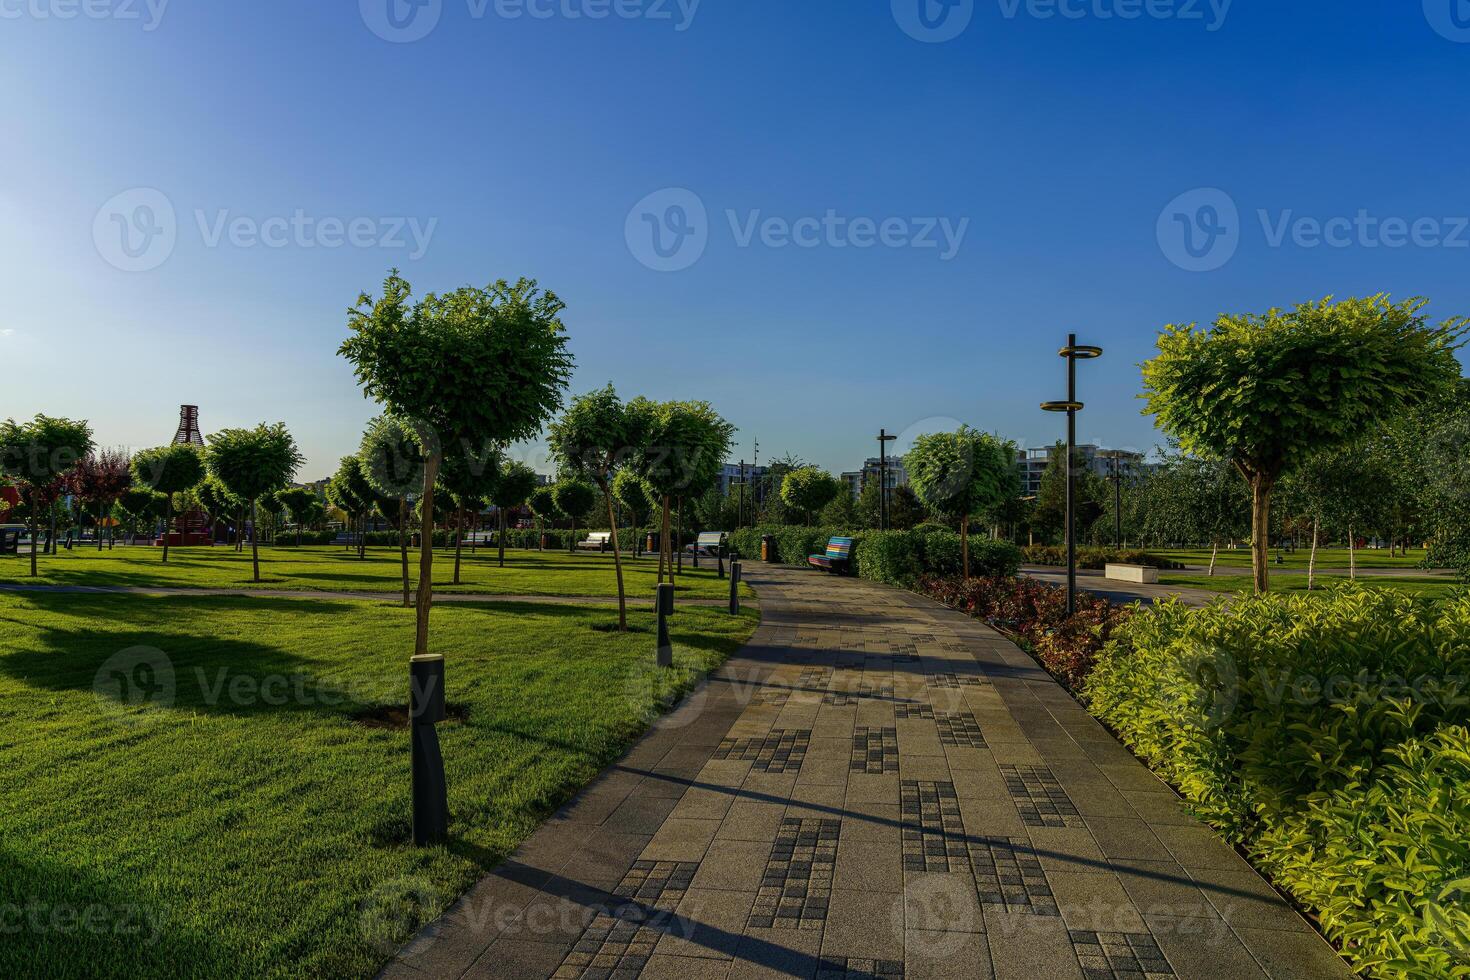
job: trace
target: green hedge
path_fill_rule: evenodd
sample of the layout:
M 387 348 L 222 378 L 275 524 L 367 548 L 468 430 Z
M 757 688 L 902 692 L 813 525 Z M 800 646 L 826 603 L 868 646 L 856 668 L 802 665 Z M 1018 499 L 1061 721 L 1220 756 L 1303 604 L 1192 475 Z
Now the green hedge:
M 1122 550 L 1110 548 L 1078 547 L 1076 551 L 1078 568 L 1102 570 L 1107 563 L 1118 563 L 1144 565 L 1164 569 L 1180 569 L 1184 567 L 1181 563 L 1140 550 Z M 1066 566 L 1066 548 L 1059 545 L 1032 545 L 1021 548 L 1025 563 L 1053 566 Z
M 304 531 L 300 532 L 300 546 L 317 546 L 333 544 L 336 540 L 339 532 L 331 531 Z M 279 531 L 275 536 L 274 545 L 279 546 L 297 546 L 297 533 L 293 530 Z
M 1468 976 L 1467 961 L 1445 973 L 1444 939 L 1437 898 L 1470 874 L 1470 752 L 1463 727 L 1470 718 L 1470 593 L 1436 601 L 1388 590 L 1341 587 L 1322 595 L 1242 595 L 1197 611 L 1172 602 L 1143 609 L 1129 620 L 1102 652 L 1084 690 L 1090 709 L 1189 799 L 1198 813 L 1244 849 L 1282 888 L 1319 913 L 1324 929 L 1362 969 L 1381 977 Z
M 830 537 L 845 536 L 854 538 L 853 554 L 856 571 L 862 577 L 907 588 L 912 586 L 922 577 L 940 577 L 961 574 L 961 544 L 959 533 L 941 527 L 927 525 L 910 531 L 864 532 L 854 533 L 831 527 L 812 528 L 787 526 L 774 526 L 739 529 L 731 534 L 732 546 L 750 560 L 760 559 L 761 538 L 767 534 L 775 539 L 777 562 L 792 565 L 805 565 L 809 555 L 823 553 Z M 972 535 L 970 539 L 970 570 L 974 576 L 1010 576 L 1016 574 L 1020 561 L 1020 551 L 1012 544 Z

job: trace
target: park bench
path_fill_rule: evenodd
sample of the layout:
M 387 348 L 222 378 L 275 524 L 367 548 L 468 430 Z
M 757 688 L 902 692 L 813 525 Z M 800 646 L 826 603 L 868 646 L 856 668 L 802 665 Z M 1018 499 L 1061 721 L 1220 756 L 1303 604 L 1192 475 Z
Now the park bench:
M 13 526 L 0 526 L 0 555 L 10 554 L 19 555 L 19 547 L 22 536 L 26 534 L 27 530 L 24 526 L 15 525 Z
M 833 536 L 829 541 L 823 554 L 815 554 L 808 557 L 808 565 L 835 573 L 843 573 L 851 570 L 851 562 L 853 543 L 853 538 Z
M 1104 577 L 1110 580 L 1128 582 L 1140 584 L 1158 584 L 1158 569 L 1151 566 L 1117 563 L 1105 563 Z
M 699 533 L 695 542 L 685 546 L 685 550 L 696 556 L 700 555 L 717 557 L 723 553 L 726 541 L 726 533 L 721 531 L 709 531 Z
M 589 533 L 587 538 L 577 543 L 579 549 L 597 550 L 604 553 L 609 550 L 611 543 L 611 531 L 594 531 Z

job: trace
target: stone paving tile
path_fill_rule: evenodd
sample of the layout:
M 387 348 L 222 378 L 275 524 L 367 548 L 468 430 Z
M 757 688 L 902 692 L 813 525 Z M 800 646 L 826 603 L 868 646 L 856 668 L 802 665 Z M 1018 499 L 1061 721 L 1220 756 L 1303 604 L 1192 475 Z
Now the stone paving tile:
M 1227 846 L 1191 817 L 1171 790 L 1136 761 L 1026 654 L 980 623 L 910 594 L 869 583 L 751 563 L 746 576 L 762 593 L 762 623 L 752 643 L 676 709 L 398 955 L 383 977 L 647 978 L 884 977 L 1007 980 L 1179 977 L 1239 980 L 1341 980 L 1350 974 L 1326 943 Z

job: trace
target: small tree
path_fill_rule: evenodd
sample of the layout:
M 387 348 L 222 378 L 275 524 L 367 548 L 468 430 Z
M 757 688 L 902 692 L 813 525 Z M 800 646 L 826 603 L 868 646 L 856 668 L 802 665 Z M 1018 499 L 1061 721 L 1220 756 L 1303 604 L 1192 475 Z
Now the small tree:
M 378 507 L 398 527 L 401 568 L 402 600 L 405 608 L 412 606 L 408 551 L 408 527 L 411 495 L 423 486 L 424 468 L 424 454 L 417 435 L 409 425 L 390 416 L 381 416 L 371 420 L 361 442 L 359 454 L 363 475 L 379 498 Z M 425 533 L 432 534 L 432 527 L 427 521 L 424 525 Z
M 619 471 L 613 481 L 612 490 L 615 499 L 627 515 L 633 532 L 635 557 L 640 556 L 642 547 L 641 532 L 645 519 L 656 505 L 649 488 L 633 468 L 624 468 Z
M 166 513 L 167 496 L 141 486 L 135 486 L 122 494 L 114 506 L 114 512 L 120 515 L 127 524 L 130 535 L 135 535 L 140 521 L 155 521 Z
M 534 281 L 522 279 L 513 286 L 502 280 L 487 288 L 464 287 L 444 296 L 432 294 L 410 305 L 411 286 L 394 271 L 384 282 L 383 295 L 375 301 L 364 293 L 349 314 L 350 335 L 339 350 L 352 364 L 366 394 L 382 403 L 391 415 L 412 420 L 426 454 L 421 508 L 424 527 L 433 526 L 433 492 L 445 452 L 474 454 L 484 458 L 513 441 L 533 437 L 557 407 L 574 362 L 566 350 L 565 330 L 559 318 L 564 304 L 552 293 L 539 291 Z M 432 533 L 422 536 L 420 585 L 416 614 L 415 655 L 428 656 L 429 615 L 432 604 Z
M 782 499 L 787 505 L 804 513 L 807 525 L 811 526 L 813 512 L 819 511 L 835 498 L 842 489 L 841 484 L 828 473 L 814 466 L 807 466 L 787 472 L 783 480 L 780 491 Z
M 296 546 L 300 548 L 302 525 L 320 520 L 324 508 L 321 499 L 314 490 L 304 487 L 289 487 L 278 492 L 277 497 L 289 512 L 291 519 L 296 525 Z
M 293 478 L 303 459 L 297 449 L 295 441 L 282 423 L 271 425 L 262 424 L 252 429 L 225 429 L 209 436 L 206 460 L 209 473 L 229 491 L 250 505 L 253 522 L 257 503 L 261 497 L 283 487 Z M 253 582 L 260 582 L 258 533 L 251 536 Z
M 602 496 L 610 528 L 619 606 L 619 631 L 627 631 L 626 601 L 616 516 L 613 505 L 613 480 L 642 438 L 639 428 L 642 415 L 627 410 L 610 383 L 604 388 L 574 398 L 564 415 L 550 426 L 550 449 L 564 471 L 590 481 Z
M 632 461 L 636 470 L 662 505 L 659 582 L 663 581 L 665 567 L 671 579 L 674 569 L 670 522 L 671 499 L 691 491 L 697 493 L 712 484 L 729 450 L 734 428 L 704 401 L 681 401 L 658 403 L 639 397 L 627 405 L 631 423 L 642 442 Z
M 571 526 L 569 534 L 568 551 L 576 551 L 576 535 L 577 519 L 586 517 L 596 503 L 597 492 L 591 485 L 575 477 L 563 477 L 553 487 L 554 500 L 558 509 L 570 518 Z
M 205 463 L 197 447 L 186 443 L 176 443 L 136 453 L 131 462 L 133 481 L 167 497 L 164 517 L 162 562 L 167 563 L 169 555 L 169 538 L 174 508 L 174 495 L 188 492 L 198 485 L 205 476 Z
M 507 516 L 510 510 L 522 506 L 539 484 L 539 477 L 530 467 L 517 461 L 506 461 L 501 465 L 499 474 L 493 483 L 488 498 L 497 510 L 498 542 L 498 562 L 500 567 L 504 567 L 505 557 L 505 543 L 508 527 Z
M 1150 483 L 1150 529 L 1160 537 L 1170 541 L 1211 543 L 1212 551 L 1208 574 L 1213 577 L 1219 545 L 1244 536 L 1250 524 L 1249 498 L 1232 472 L 1229 464 L 1220 460 L 1175 455 L 1168 457 Z
M 501 475 L 503 461 L 499 453 L 485 458 L 456 455 L 445 459 L 439 482 L 454 504 L 456 515 L 455 557 L 453 582 L 457 585 L 461 582 L 462 544 L 466 511 L 472 509 L 478 513 L 493 492 Z
M 73 485 L 78 497 L 93 506 L 95 517 L 97 551 L 103 550 L 102 531 L 105 517 L 121 495 L 131 487 L 132 481 L 129 457 L 120 450 L 104 449 L 84 458 L 73 473 Z
M 1279 479 L 1309 454 L 1337 447 L 1363 435 L 1373 425 L 1450 387 L 1461 374 L 1455 355 L 1470 319 L 1454 318 L 1432 327 L 1422 312 L 1428 301 L 1415 298 L 1396 305 L 1382 294 L 1370 298 L 1304 303 L 1289 311 L 1273 309 L 1264 314 L 1221 315 L 1208 330 L 1194 324 L 1166 326 L 1157 341 L 1159 355 L 1142 366 L 1147 409 L 1186 452 L 1228 459 L 1249 485 L 1252 495 L 1253 584 L 1260 593 L 1269 589 L 1268 549 L 1271 494 Z
M 53 418 L 38 414 L 32 421 L 23 424 L 8 419 L 0 428 L 0 471 L 18 481 L 29 497 L 31 534 L 30 572 L 33 577 L 38 575 L 37 554 L 39 547 L 39 517 L 47 490 L 68 474 L 93 449 L 92 432 L 87 423 L 63 418 Z
M 538 550 L 544 550 L 545 522 L 557 519 L 561 513 L 555 502 L 554 486 L 550 485 L 541 485 L 536 488 L 527 499 L 527 504 L 537 521 L 537 529 L 538 535 L 537 546 Z
M 1015 476 L 1015 445 L 962 425 L 956 432 L 924 435 L 917 438 L 904 460 L 914 494 L 931 512 L 960 519 L 963 577 L 969 578 L 968 530 L 971 517 L 998 506 L 1012 493 Z
M 211 477 L 206 477 L 192 490 L 195 500 L 211 521 L 212 531 L 217 531 L 218 523 L 242 512 L 245 503 L 230 492 L 217 480 Z

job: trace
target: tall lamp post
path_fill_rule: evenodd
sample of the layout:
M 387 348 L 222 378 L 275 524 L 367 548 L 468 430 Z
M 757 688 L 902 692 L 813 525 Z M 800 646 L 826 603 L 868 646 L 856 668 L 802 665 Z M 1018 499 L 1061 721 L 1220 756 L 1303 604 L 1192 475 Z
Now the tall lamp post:
M 879 473 L 880 493 L 880 530 L 889 530 L 889 516 L 888 493 L 886 474 L 886 443 L 897 439 L 895 435 L 887 434 L 885 429 L 880 428 L 880 433 L 877 438 L 880 444 L 880 469 Z
M 1074 449 L 1076 442 L 1076 413 L 1085 407 L 1076 397 L 1076 360 L 1100 357 L 1103 352 L 1101 347 L 1077 344 L 1075 334 L 1069 334 L 1067 345 L 1057 353 L 1067 360 L 1067 397 L 1065 401 L 1044 401 L 1040 407 L 1046 411 L 1067 413 L 1065 521 L 1065 532 L 1067 563 L 1067 615 L 1069 619 L 1075 612 L 1076 578 L 1075 529 L 1075 500 Z

